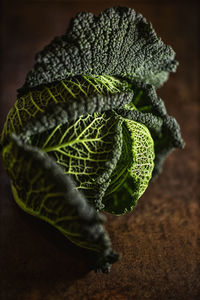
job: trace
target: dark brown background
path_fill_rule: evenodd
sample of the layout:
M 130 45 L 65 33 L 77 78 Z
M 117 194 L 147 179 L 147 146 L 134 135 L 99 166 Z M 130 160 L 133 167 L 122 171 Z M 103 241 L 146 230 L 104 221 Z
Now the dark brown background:
M 180 65 L 176 74 L 171 75 L 170 80 L 159 92 L 165 102 L 169 112 L 176 117 L 181 126 L 186 145 L 185 151 L 176 150 L 166 161 L 163 173 L 156 182 L 150 185 L 133 213 L 119 217 L 108 215 L 106 226 L 113 242 L 113 246 L 122 256 L 121 260 L 114 265 L 109 275 L 97 274 L 89 270 L 87 261 L 84 257 L 85 252 L 77 249 L 51 229 L 21 212 L 12 199 L 8 179 L 1 167 L 0 176 L 0 195 L 1 199 L 0 216 L 1 265 L 0 274 L 0 299 L 5 300 L 54 300 L 81 299 L 108 300 L 131 299 L 135 300 L 152 299 L 200 299 L 200 248 L 199 171 L 199 91 L 199 50 L 198 46 L 199 28 L 199 8 L 198 1 L 110 1 L 30 1 L 5 1 L 1 10 L 1 78 L 0 119 L 2 127 L 8 112 L 15 100 L 17 88 L 22 85 L 26 74 L 33 64 L 35 54 L 56 35 L 64 33 L 71 17 L 79 11 L 86 10 L 97 14 L 105 8 L 119 4 L 134 8 L 152 22 L 158 34 L 175 49 Z

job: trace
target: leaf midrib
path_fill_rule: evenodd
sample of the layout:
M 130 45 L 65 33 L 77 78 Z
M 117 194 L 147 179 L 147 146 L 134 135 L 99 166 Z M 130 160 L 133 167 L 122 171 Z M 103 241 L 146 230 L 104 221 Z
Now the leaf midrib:
M 44 148 L 41 149 L 45 152 L 57 151 L 61 149 L 62 148 L 64 148 L 72 145 L 77 143 L 92 142 L 102 140 L 102 138 L 95 138 L 91 139 L 83 139 L 79 140 L 79 139 L 74 140 L 58 145 L 50 147 Z

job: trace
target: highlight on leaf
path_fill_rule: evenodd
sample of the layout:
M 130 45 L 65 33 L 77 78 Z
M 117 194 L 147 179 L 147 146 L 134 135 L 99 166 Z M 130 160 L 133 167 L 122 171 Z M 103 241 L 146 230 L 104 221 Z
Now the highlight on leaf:
M 101 209 L 104 207 L 101 202 L 103 195 L 109 184 L 109 178 L 118 161 L 121 152 L 122 142 L 122 118 L 113 112 L 111 113 L 96 113 L 93 115 L 82 116 L 74 122 L 67 123 L 61 126 L 59 125 L 52 130 L 46 131 L 39 135 L 35 135 L 32 140 L 31 144 L 39 148 L 50 156 L 57 164 L 63 168 L 64 173 L 72 176 L 76 184 L 76 188 L 83 192 L 89 201 L 95 204 L 96 209 Z

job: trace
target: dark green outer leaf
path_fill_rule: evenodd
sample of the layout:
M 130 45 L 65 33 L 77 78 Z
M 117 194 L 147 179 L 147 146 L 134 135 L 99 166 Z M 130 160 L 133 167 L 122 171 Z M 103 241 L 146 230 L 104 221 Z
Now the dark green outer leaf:
M 161 172 L 163 163 L 167 155 L 176 148 L 184 148 L 184 142 L 181 136 L 180 128 L 176 120 L 172 117 L 168 115 L 163 101 L 157 95 L 154 87 L 143 83 L 133 82 L 133 87 L 136 96 L 139 91 L 143 91 L 139 101 L 133 99 L 133 104 L 134 101 L 138 102 L 136 106 L 138 110 L 130 110 L 122 108 L 116 110 L 122 117 L 130 119 L 140 123 L 143 123 L 150 131 L 154 141 L 155 153 L 155 166 L 153 172 L 153 178 L 157 176 Z
M 24 127 L 22 132 L 21 137 L 25 136 L 27 138 L 37 133 L 39 133 L 51 128 L 53 128 L 58 125 L 64 124 L 64 123 L 77 120 L 81 116 L 101 112 L 114 109 L 118 107 L 122 106 L 131 102 L 134 93 L 125 93 L 121 94 L 117 94 L 113 94 L 104 96 L 105 95 L 95 95 L 91 97 L 84 97 L 77 100 L 79 101 L 70 101 L 67 103 L 62 103 L 55 105 L 49 105 L 46 110 L 44 114 L 39 114 L 38 117 Z
M 177 61 L 174 60 L 175 54 L 171 47 L 164 44 L 157 36 L 151 25 L 140 14 L 136 14 L 133 9 L 121 7 L 107 9 L 97 17 L 90 13 L 80 13 L 73 19 L 66 34 L 60 37 L 57 37 L 36 56 L 36 63 L 33 69 L 28 73 L 24 86 L 19 91 L 22 95 L 26 89 L 61 80 L 71 76 L 90 74 L 104 74 L 134 79 L 159 86 L 168 78 L 168 73 L 176 71 Z
M 4 164 L 12 181 L 13 193 L 16 201 L 21 208 L 27 212 L 49 223 L 55 227 L 63 234 L 74 243 L 80 246 L 91 250 L 94 256 L 94 269 L 108 272 L 111 264 L 118 259 L 118 255 L 114 253 L 111 247 L 111 242 L 102 225 L 103 220 L 101 215 L 98 214 L 93 207 L 89 205 L 82 194 L 76 190 L 74 185 L 69 176 L 64 174 L 61 168 L 51 159 L 46 154 L 41 152 L 37 148 L 25 145 L 21 142 L 17 136 L 12 135 L 10 142 L 3 150 L 3 156 Z
M 1 139 L 1 144 L 4 145 L 9 139 L 11 132 L 18 134 L 20 134 L 23 139 L 27 139 L 31 136 L 53 128 L 64 123 L 77 120 L 80 116 L 88 114 L 92 114 L 96 112 L 102 112 L 116 108 L 127 104 L 131 101 L 133 97 L 133 93 L 115 93 L 117 94 L 99 95 L 99 94 L 87 97 L 83 96 L 77 99 L 67 99 L 66 102 L 49 103 L 45 110 L 37 110 L 35 114 L 30 118 L 26 118 L 20 123 L 16 121 L 17 116 L 21 114 L 16 111 L 17 110 L 15 106 L 12 109 L 7 118 L 6 124 L 5 124 Z M 12 118 L 12 114 L 16 115 L 16 117 Z

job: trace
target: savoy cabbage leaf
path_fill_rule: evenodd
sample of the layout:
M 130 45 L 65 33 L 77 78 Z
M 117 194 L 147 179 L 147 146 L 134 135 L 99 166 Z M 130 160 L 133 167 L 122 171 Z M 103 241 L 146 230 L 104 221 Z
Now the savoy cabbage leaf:
M 95 101 L 92 96 L 103 95 L 114 95 L 118 93 L 132 92 L 127 81 L 123 80 L 121 81 L 116 78 L 109 76 L 96 76 L 98 75 L 88 76 L 84 75 L 55 83 L 51 85 L 44 85 L 28 92 L 22 96 L 18 98 L 16 102 L 9 112 L 2 134 L 2 143 L 11 132 L 19 134 L 27 123 L 35 118 L 39 115 L 47 114 L 46 109 L 54 104 L 67 103 L 69 113 L 73 114 L 78 112 L 83 106 L 82 101 L 83 102 L 82 98 L 86 98 L 83 114 L 87 109 L 88 104 Z M 74 100 L 78 99 L 79 103 L 79 107 L 75 107 Z M 97 106 L 102 104 L 102 100 L 97 99 Z M 105 101 L 104 105 L 106 105 L 110 101 Z M 115 104 L 115 99 L 113 99 L 113 107 Z M 68 106 L 70 106 L 71 110 L 70 112 Z M 90 100 L 92 98 L 91 102 L 87 99 L 89 98 Z
M 125 118 L 125 126 L 124 133 L 123 150 L 120 159 L 115 171 L 111 177 L 112 180 L 109 189 L 106 193 L 104 198 L 105 210 L 117 214 L 122 214 L 132 210 L 136 204 L 138 199 L 139 199 L 146 189 L 148 185 L 151 178 L 154 165 L 154 143 L 150 133 L 147 127 L 140 123 Z M 126 199 L 122 201 L 120 194 L 126 194 Z
M 36 55 L 36 63 L 33 70 L 28 73 L 25 84 L 19 91 L 21 95 L 26 90 L 36 86 L 62 80 L 69 77 L 85 74 L 89 75 L 93 74 L 106 75 L 135 79 L 159 86 L 168 78 L 168 73 L 176 71 L 177 62 L 175 59 L 175 53 L 170 46 L 166 46 L 156 34 L 152 27 L 141 14 L 137 14 L 133 9 L 127 8 L 118 7 L 107 9 L 97 17 L 90 13 L 83 12 L 79 14 L 72 20 L 68 30 L 63 36 L 57 37 L 42 51 Z
M 154 87 L 143 83 L 133 82 L 133 88 L 135 92 L 134 96 L 131 102 L 123 108 L 120 108 L 115 111 L 119 114 L 125 118 L 144 124 L 149 130 L 154 141 L 155 160 L 154 161 L 153 177 L 155 177 L 161 172 L 163 163 L 168 154 L 176 148 L 184 148 L 184 142 L 181 136 L 180 128 L 177 122 L 173 117 L 168 115 L 163 101 L 157 96 L 156 92 Z
M 3 158 L 5 163 L 5 167 L 10 177 L 11 181 L 13 194 L 16 202 L 24 211 L 45 221 L 52 225 L 56 228 L 71 241 L 77 245 L 88 249 L 94 252 L 94 258 L 93 266 L 96 270 L 100 269 L 104 272 L 108 272 L 111 264 L 118 259 L 118 255 L 113 252 L 111 247 L 111 243 L 109 238 L 103 227 L 104 218 L 89 204 L 83 195 L 76 189 L 74 184 L 70 177 L 65 175 L 61 168 L 51 159 L 50 159 L 46 153 L 39 151 L 39 149 L 22 143 L 16 135 L 12 134 L 9 144 L 3 150 Z
M 108 113 L 96 113 L 92 115 L 88 114 L 84 116 L 79 117 L 76 121 L 68 122 L 61 126 L 60 124 L 53 129 L 46 131 L 39 135 L 34 135 L 31 144 L 39 148 L 57 162 L 63 169 L 65 174 L 71 174 L 76 184 L 76 188 L 83 192 L 89 201 L 95 204 L 96 209 L 102 209 L 103 207 L 101 200 L 110 182 L 110 177 L 114 168 L 115 168 L 121 154 L 122 142 L 122 118 L 114 112 Z
M 99 212 L 101 210 L 120 215 L 132 210 L 145 191 L 151 179 L 160 173 L 165 158 L 174 148 L 183 148 L 184 144 L 178 124 L 174 118 L 168 115 L 163 101 L 156 95 L 156 89 L 166 81 L 170 72 L 175 72 L 177 64 L 174 52 L 171 47 L 164 44 L 143 16 L 128 8 L 116 7 L 105 10 L 97 17 L 90 13 L 80 13 L 71 22 L 66 34 L 56 38 L 40 52 L 36 56 L 36 62 L 33 69 L 28 73 L 23 87 L 18 90 L 18 97 L 6 120 L 0 141 L 4 165 L 11 179 L 12 190 L 15 200 L 22 209 L 54 226 L 76 245 L 89 249 L 95 255 L 92 265 L 95 270 L 107 272 L 118 257 L 112 249 L 110 240 L 103 226 L 103 219 Z

